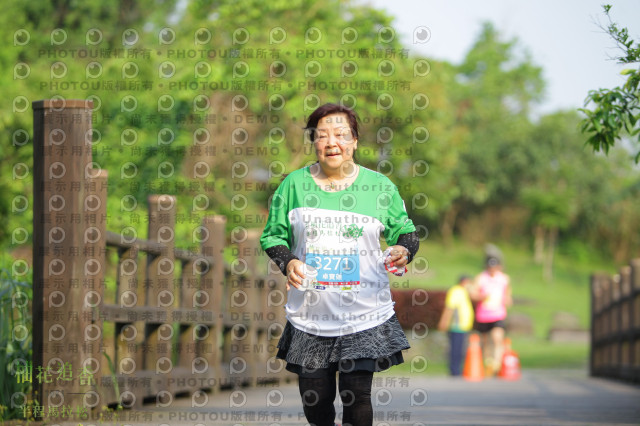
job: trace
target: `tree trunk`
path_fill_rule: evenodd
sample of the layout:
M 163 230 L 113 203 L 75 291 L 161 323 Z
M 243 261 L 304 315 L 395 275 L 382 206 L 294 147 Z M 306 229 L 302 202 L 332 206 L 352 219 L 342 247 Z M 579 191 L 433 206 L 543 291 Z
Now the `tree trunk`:
M 547 282 L 553 281 L 553 266 L 554 250 L 556 242 L 558 232 L 556 227 L 553 227 L 548 230 L 548 249 L 545 258 L 543 268 L 543 279 Z
M 544 251 L 545 229 L 540 225 L 536 225 L 534 232 L 534 263 L 539 265 L 543 264 L 544 258 Z
M 443 245 L 446 247 L 450 247 L 453 239 L 453 231 L 455 223 L 459 210 L 458 206 L 452 205 L 450 209 L 444 215 L 440 229 L 443 241 Z

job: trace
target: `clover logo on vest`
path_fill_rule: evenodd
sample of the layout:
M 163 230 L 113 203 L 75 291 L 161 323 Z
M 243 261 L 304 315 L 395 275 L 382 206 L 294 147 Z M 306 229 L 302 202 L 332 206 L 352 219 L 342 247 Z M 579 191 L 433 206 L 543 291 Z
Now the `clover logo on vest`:
M 342 229 L 342 236 L 345 238 L 352 239 L 356 239 L 363 235 L 363 226 L 359 227 L 354 224 L 352 224 L 348 226 L 344 226 Z

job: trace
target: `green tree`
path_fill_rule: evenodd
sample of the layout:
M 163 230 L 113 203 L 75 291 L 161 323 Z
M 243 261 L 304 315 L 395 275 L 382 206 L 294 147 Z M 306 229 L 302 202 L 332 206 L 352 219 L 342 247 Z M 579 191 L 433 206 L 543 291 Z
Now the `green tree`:
M 456 126 L 464 129 L 464 141 L 459 145 L 457 161 L 451 175 L 458 196 L 447 208 L 441 217 L 443 230 L 450 234 L 455 227 L 455 221 L 459 214 L 480 213 L 489 206 L 503 206 L 516 201 L 520 183 L 527 177 L 529 160 L 526 147 L 531 129 L 529 114 L 532 105 L 540 99 L 544 85 L 541 68 L 533 63 L 530 57 L 518 44 L 517 40 L 503 41 L 494 27 L 487 23 L 461 65 L 457 68 L 455 78 L 458 84 L 453 94 L 456 100 Z
M 552 279 L 553 262 L 554 252 L 560 232 L 569 228 L 579 208 L 576 190 L 577 179 L 582 177 L 575 166 L 581 162 L 580 153 L 576 148 L 582 145 L 582 140 L 575 131 L 576 116 L 573 112 L 567 113 L 560 112 L 542 117 L 535 126 L 527 143 L 527 156 L 530 160 L 528 166 L 528 178 L 521 187 L 520 196 L 521 202 L 529 211 L 530 224 L 534 238 L 534 261 L 543 266 L 543 277 L 547 282 Z
M 161 192 L 178 196 L 178 236 L 189 236 L 203 214 L 219 213 L 238 219 L 228 226 L 261 226 L 259 215 L 265 212 L 268 197 L 282 175 L 315 159 L 310 144 L 305 144 L 302 129 L 316 102 L 343 102 L 354 107 L 363 118 L 359 158 L 368 167 L 395 174 L 406 198 L 426 189 L 409 174 L 403 174 L 405 162 L 434 157 L 439 141 L 417 144 L 408 153 L 416 123 L 436 123 L 428 130 L 440 135 L 448 123 L 435 121 L 435 108 L 411 108 L 415 92 L 426 93 L 439 108 L 447 94 L 437 88 L 438 80 L 425 73 L 416 76 L 416 61 L 401 44 L 388 14 L 348 1 L 331 0 L 323 3 L 307 0 L 261 2 L 256 0 L 243 2 L 227 0 L 212 2 L 192 0 L 179 7 L 177 1 L 134 0 L 99 2 L 50 1 L 38 6 L 15 0 L 6 5 L 0 32 L 6 41 L 17 37 L 17 43 L 0 48 L 0 60 L 5 69 L 27 66 L 31 75 L 23 79 L 0 78 L 3 111 L 11 111 L 12 101 L 22 107 L 0 122 L 2 132 L 24 138 L 26 142 L 13 145 L 10 137 L 0 140 L 0 171 L 8 177 L 16 164 L 24 163 L 31 170 L 31 101 L 55 96 L 95 99 L 93 157 L 98 166 L 109 171 L 109 228 L 114 231 L 132 225 L 142 237 L 146 234 L 145 212 L 147 195 Z M 31 217 L 11 214 L 13 198 L 32 194 L 31 174 L 24 179 L 4 180 L 1 188 L 6 196 L 0 202 L 0 241 L 6 241 L 10 228 L 30 227 Z M 234 211 L 230 201 L 235 197 L 246 197 L 246 215 Z M 52 78 L 51 69 L 59 61 L 67 69 L 64 78 Z M 246 132 L 246 141 L 237 144 L 233 138 L 236 131 Z M 124 78 L 125 68 L 135 65 L 136 78 Z M 101 73 L 98 79 L 88 75 L 98 61 Z M 159 104 L 169 97 L 172 108 L 160 111 Z M 378 103 L 382 94 L 393 101 L 390 107 Z M 201 211 L 192 207 L 197 199 L 208 207 Z M 175 71 L 165 77 L 161 65 Z M 418 215 L 428 215 L 426 209 L 418 209 Z M 122 200 L 132 201 L 124 210 Z
M 640 69 L 637 65 L 640 61 L 640 43 L 630 38 L 628 29 L 619 27 L 610 17 L 611 5 L 604 5 L 604 11 L 609 23 L 604 30 L 617 44 L 622 52 L 621 56 L 615 57 L 620 64 L 628 64 L 634 67 L 623 70 L 620 74 L 628 76 L 624 86 L 608 89 L 600 89 L 590 91 L 585 101 L 585 109 L 580 109 L 586 116 L 582 125 L 582 131 L 590 136 L 587 142 L 595 151 L 603 151 L 608 154 L 610 148 L 626 134 L 635 139 L 635 143 L 640 143 L 640 129 L 636 126 L 640 113 Z M 635 163 L 640 162 L 640 148 L 635 155 Z
M 532 162 L 528 167 L 533 172 L 521 190 L 521 201 L 529 211 L 529 229 L 534 236 L 534 259 L 543 265 L 544 278 L 550 279 L 554 248 L 566 250 L 573 255 L 579 255 L 590 247 L 601 255 L 620 261 L 626 261 L 638 248 L 638 235 L 640 223 L 640 209 L 638 191 L 639 174 L 628 161 L 628 154 L 624 149 L 614 148 L 608 157 L 593 155 L 584 143 L 584 137 L 579 130 L 581 118 L 575 110 L 545 115 L 536 124 L 529 143 Z

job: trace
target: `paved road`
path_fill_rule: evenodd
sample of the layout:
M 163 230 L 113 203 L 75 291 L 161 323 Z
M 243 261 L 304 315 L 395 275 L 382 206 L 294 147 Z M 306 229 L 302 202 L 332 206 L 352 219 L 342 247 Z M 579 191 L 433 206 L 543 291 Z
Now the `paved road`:
M 376 375 L 373 391 L 374 425 L 401 425 L 414 426 L 430 424 L 527 425 L 640 424 L 640 387 L 610 380 L 590 378 L 582 371 L 541 371 L 532 370 L 524 372 L 521 380 L 514 382 L 490 379 L 475 383 L 446 377 L 412 376 L 401 376 L 384 373 Z M 120 422 L 93 422 L 102 425 L 140 425 L 145 424 L 179 426 L 214 425 L 236 426 L 261 424 L 266 426 L 305 425 L 296 384 L 283 384 L 252 389 L 248 388 L 222 392 L 216 396 L 203 397 L 175 399 L 168 407 L 147 406 L 137 419 L 125 416 Z M 342 408 L 337 404 L 337 411 L 340 415 Z

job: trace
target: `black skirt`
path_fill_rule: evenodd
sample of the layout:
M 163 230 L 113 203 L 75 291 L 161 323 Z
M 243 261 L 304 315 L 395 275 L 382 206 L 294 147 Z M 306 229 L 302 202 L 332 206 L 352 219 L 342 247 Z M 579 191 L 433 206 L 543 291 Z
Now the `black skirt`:
M 287 362 L 286 369 L 303 377 L 313 378 L 325 376 L 336 371 L 347 372 L 361 370 L 376 372 L 385 370 L 404 361 L 401 350 L 411 348 L 395 314 L 391 318 L 376 327 L 347 335 L 333 337 L 319 336 L 307 333 L 295 328 L 288 321 L 278 344 L 278 349 L 277 357 Z

